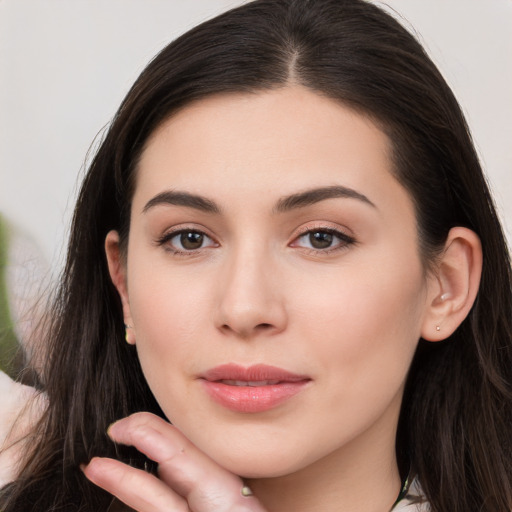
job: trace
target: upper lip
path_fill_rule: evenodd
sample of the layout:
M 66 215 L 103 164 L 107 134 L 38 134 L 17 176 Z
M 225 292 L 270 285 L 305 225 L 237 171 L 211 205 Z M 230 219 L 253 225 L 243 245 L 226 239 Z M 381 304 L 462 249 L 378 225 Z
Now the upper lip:
M 200 377 L 208 381 L 244 381 L 248 382 L 267 381 L 290 382 L 296 382 L 311 379 L 307 376 L 293 373 L 278 367 L 261 364 L 254 365 L 246 367 L 236 364 L 230 363 L 217 366 L 206 371 Z

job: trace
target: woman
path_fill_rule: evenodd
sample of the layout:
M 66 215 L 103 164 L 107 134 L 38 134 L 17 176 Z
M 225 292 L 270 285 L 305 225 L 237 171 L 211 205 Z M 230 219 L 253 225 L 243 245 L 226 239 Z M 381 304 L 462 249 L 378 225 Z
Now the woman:
M 463 117 L 454 96 L 418 43 L 398 23 L 371 4 L 356 0 L 260 0 L 226 13 L 195 28 L 164 49 L 143 72 L 123 102 L 85 178 L 75 212 L 66 269 L 48 335 L 49 361 L 41 378 L 49 403 L 17 481 L 4 490 L 2 510 L 113 510 L 112 493 L 134 510 L 251 511 L 358 510 L 502 511 L 511 509 L 511 269 L 502 232 Z

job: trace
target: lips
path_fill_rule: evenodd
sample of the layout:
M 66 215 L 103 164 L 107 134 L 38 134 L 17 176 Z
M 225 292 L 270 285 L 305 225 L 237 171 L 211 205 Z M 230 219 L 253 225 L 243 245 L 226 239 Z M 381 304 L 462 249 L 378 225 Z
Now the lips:
M 266 365 L 255 365 L 247 368 L 233 364 L 228 364 L 212 368 L 199 377 L 206 391 L 213 400 L 223 406 L 233 411 L 245 413 L 252 413 L 263 412 L 274 408 L 285 402 L 303 390 L 311 380 L 308 376 L 294 374 L 280 368 Z
M 240 386 L 257 387 L 262 386 L 279 384 L 281 382 L 278 380 L 274 380 L 252 381 L 248 381 L 234 380 L 224 379 L 219 382 L 229 385 L 234 386 Z

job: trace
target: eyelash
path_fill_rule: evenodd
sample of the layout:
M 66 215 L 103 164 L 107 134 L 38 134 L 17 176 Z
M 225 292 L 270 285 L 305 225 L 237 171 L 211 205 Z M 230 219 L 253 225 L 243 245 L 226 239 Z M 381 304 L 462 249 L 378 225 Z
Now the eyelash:
M 339 240 L 336 245 L 322 249 L 303 247 L 307 251 L 312 254 L 329 254 L 338 251 L 347 249 L 350 246 L 356 244 L 356 239 L 353 237 L 341 231 L 330 227 L 319 226 L 315 227 L 309 227 L 304 229 L 294 240 L 291 244 L 292 248 L 297 241 L 308 236 L 318 233 L 327 234 L 331 235 Z
M 176 237 L 185 234 L 196 234 L 206 238 L 213 242 L 214 247 L 219 245 L 207 234 L 203 231 L 195 228 L 180 228 L 174 231 L 168 232 L 158 239 L 156 242 L 158 246 L 165 246 L 165 250 L 176 256 L 189 256 L 197 255 L 199 251 L 201 251 L 207 247 L 201 247 L 197 249 L 192 249 L 188 250 L 184 249 L 178 249 L 174 247 L 170 244 L 171 240 Z
M 341 231 L 330 227 L 318 226 L 320 227 L 306 228 L 299 233 L 289 245 L 292 247 L 300 247 L 311 254 L 328 254 L 338 251 L 347 249 L 351 245 L 356 243 L 355 238 Z M 174 231 L 168 232 L 155 241 L 158 246 L 165 246 L 165 250 L 176 256 L 191 256 L 196 255 L 201 251 L 209 247 L 217 247 L 219 244 L 211 237 L 203 231 L 195 228 L 181 228 Z M 188 250 L 175 248 L 170 243 L 172 239 L 184 234 L 192 234 L 199 235 L 208 239 L 212 242 L 209 246 Z M 319 233 L 331 235 L 340 241 L 333 247 L 329 247 L 321 249 L 310 247 L 310 248 L 297 245 L 297 241 L 316 233 Z

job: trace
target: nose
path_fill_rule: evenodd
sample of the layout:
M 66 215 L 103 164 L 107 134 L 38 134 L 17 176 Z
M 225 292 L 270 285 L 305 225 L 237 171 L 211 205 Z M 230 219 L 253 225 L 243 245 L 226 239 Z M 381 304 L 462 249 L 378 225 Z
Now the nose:
M 285 306 L 283 289 L 280 285 L 280 274 L 276 263 L 266 254 L 251 249 L 244 251 L 239 251 L 231 256 L 225 263 L 225 267 L 219 276 L 220 283 L 215 322 L 217 327 L 226 334 L 231 334 L 243 339 L 249 339 L 259 336 L 269 336 L 283 331 L 286 327 L 288 321 Z

